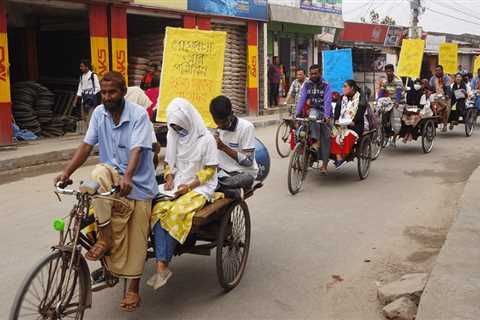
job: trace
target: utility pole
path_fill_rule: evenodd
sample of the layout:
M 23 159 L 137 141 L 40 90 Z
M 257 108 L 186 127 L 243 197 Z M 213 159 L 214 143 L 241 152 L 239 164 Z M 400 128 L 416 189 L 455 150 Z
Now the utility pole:
M 419 15 L 424 12 L 424 8 L 422 7 L 421 0 L 410 0 L 410 5 L 412 17 L 411 16 L 411 21 L 409 33 L 409 38 L 420 38 L 421 36 L 418 31 Z

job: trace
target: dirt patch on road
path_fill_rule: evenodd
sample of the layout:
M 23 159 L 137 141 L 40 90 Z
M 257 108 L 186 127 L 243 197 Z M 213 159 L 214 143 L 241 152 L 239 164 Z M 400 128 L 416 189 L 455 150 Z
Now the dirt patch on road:
M 406 227 L 404 231 L 404 235 L 418 242 L 423 246 L 427 248 L 433 248 L 437 249 L 441 248 L 446 239 L 446 237 L 448 230 L 444 228 L 434 228 L 422 226 L 409 226 L 411 227 Z

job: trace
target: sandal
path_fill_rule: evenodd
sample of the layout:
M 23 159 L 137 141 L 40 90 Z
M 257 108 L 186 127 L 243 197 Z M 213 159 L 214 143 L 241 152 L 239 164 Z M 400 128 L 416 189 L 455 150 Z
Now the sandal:
M 90 250 L 85 254 L 85 258 L 88 260 L 93 261 L 97 261 L 103 258 L 104 256 L 108 254 L 111 249 L 111 245 L 110 247 L 107 242 L 103 240 L 98 240 Z
M 134 312 L 140 305 L 141 300 L 139 294 L 134 292 L 127 292 L 125 297 L 122 300 L 120 304 L 120 309 L 127 312 Z

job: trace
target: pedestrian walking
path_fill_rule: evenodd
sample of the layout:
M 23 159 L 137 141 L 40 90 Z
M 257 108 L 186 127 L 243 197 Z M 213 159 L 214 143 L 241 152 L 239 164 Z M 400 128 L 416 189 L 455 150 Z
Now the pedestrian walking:
M 97 75 L 93 71 L 89 60 L 80 60 L 80 67 L 81 75 L 79 81 L 77 92 L 73 104 L 75 106 L 77 106 L 79 99 L 81 102 L 81 119 L 89 123 L 91 115 L 96 106 L 101 103 L 100 86 L 99 80 Z
M 279 86 L 281 78 L 281 72 L 279 64 L 279 60 L 277 56 L 274 56 L 271 63 L 268 68 L 268 72 L 269 94 L 269 107 L 278 106 L 279 90 Z

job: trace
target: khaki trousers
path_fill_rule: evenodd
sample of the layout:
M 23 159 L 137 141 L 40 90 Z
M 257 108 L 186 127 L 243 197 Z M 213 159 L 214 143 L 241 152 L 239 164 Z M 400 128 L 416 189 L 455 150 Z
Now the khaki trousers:
M 148 239 L 150 230 L 149 226 L 151 211 L 151 200 L 133 200 L 115 195 L 116 200 L 98 199 L 93 200 L 93 206 L 98 227 L 106 226 L 111 223 L 113 235 L 113 247 L 110 256 L 106 257 L 107 266 L 112 274 L 118 277 L 125 278 L 140 278 L 143 273 L 147 251 Z M 93 180 L 100 184 L 99 192 L 106 192 L 111 190 L 113 185 L 118 185 L 121 178 L 118 172 L 113 168 L 106 164 L 99 164 L 94 169 L 91 175 Z

